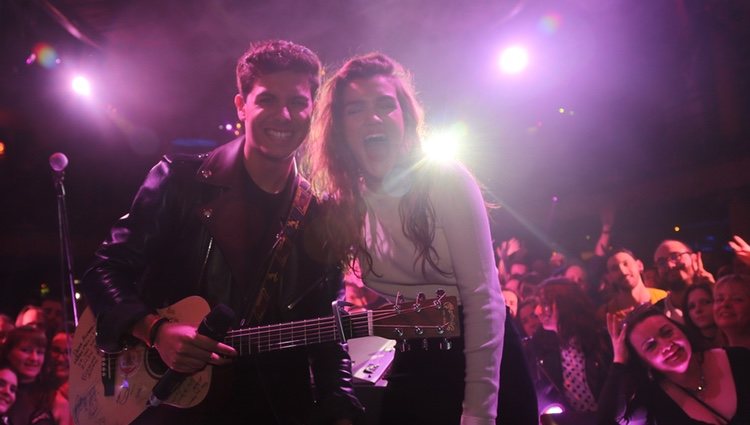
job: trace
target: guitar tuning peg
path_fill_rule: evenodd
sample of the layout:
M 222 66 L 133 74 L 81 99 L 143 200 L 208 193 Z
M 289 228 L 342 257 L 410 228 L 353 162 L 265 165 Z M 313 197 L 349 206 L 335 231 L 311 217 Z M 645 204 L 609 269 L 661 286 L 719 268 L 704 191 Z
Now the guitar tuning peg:
M 452 342 L 447 338 L 443 338 L 443 339 L 440 343 L 440 350 L 446 351 L 451 350 L 452 346 Z
M 394 334 L 399 338 L 403 337 L 404 335 L 404 334 L 403 330 L 399 328 L 395 328 L 394 330 Z
M 445 291 L 441 289 L 437 289 L 439 290 L 436 290 L 436 294 L 437 298 L 435 299 L 433 303 L 437 308 L 438 309 L 442 309 L 443 307 L 443 301 L 442 301 L 445 296 Z
M 395 312 L 399 313 L 401 311 L 402 305 L 404 300 L 402 294 L 398 291 L 396 297 L 394 307 L 393 307 Z
M 424 293 L 420 292 L 419 294 L 418 292 L 416 299 L 414 303 L 414 309 L 417 313 L 421 311 L 424 303 L 425 303 L 426 299 L 426 297 Z
M 429 349 L 429 343 L 427 338 L 423 338 L 425 339 L 422 339 L 422 348 L 424 351 L 428 351 Z
M 410 351 L 411 347 L 407 340 L 403 339 L 398 342 L 397 347 L 400 353 L 401 352 L 406 352 Z

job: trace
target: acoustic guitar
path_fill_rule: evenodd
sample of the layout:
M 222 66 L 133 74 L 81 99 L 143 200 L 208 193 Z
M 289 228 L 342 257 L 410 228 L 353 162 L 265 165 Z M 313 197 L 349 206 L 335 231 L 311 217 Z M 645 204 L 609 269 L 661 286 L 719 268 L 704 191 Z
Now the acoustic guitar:
M 406 303 L 399 297 L 396 304 L 378 309 L 346 314 L 338 303 L 334 302 L 332 316 L 233 330 L 229 331 L 223 341 L 243 356 L 328 342 L 342 342 L 352 338 L 376 336 L 399 340 L 402 348 L 406 348 L 406 340 L 422 339 L 426 342 L 428 338 L 444 338 L 444 346 L 450 347 L 450 339 L 461 335 L 456 298 L 438 291 L 438 297 L 428 300 L 420 293 L 415 302 Z M 73 339 L 70 373 L 69 404 L 76 425 L 128 425 L 145 410 L 154 386 L 168 369 L 155 349 L 150 349 L 143 344 L 136 343 L 117 353 L 104 353 L 95 344 L 96 320 L 89 308 L 81 316 Z M 187 377 L 163 403 L 181 408 L 193 407 L 205 398 L 210 387 L 212 365 Z M 191 296 L 159 311 L 161 315 L 175 321 L 198 325 L 209 311 L 208 302 L 197 296 Z

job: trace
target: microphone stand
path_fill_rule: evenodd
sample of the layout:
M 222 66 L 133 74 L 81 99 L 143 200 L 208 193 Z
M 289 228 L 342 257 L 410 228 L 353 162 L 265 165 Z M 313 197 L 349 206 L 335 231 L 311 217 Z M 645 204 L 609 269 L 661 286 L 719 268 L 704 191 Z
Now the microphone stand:
M 68 220 L 65 197 L 65 190 L 63 182 L 64 178 L 64 170 L 56 171 L 53 170 L 53 179 L 56 192 L 57 201 L 58 221 L 60 245 L 61 265 L 60 269 L 61 273 L 61 285 L 63 300 L 65 302 L 66 286 L 67 283 L 70 296 L 73 314 L 74 326 L 78 327 L 78 315 L 75 294 L 72 254 L 70 247 L 70 237 Z M 67 323 L 67 308 L 63 308 L 64 321 Z

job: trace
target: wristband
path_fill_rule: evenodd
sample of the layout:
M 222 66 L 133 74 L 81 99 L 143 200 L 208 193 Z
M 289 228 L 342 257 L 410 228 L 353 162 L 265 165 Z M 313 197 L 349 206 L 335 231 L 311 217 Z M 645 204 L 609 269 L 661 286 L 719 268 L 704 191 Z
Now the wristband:
M 161 317 L 153 321 L 149 329 L 148 336 L 148 340 L 147 342 L 149 347 L 154 347 L 155 341 L 158 331 L 162 325 L 170 321 L 167 317 Z

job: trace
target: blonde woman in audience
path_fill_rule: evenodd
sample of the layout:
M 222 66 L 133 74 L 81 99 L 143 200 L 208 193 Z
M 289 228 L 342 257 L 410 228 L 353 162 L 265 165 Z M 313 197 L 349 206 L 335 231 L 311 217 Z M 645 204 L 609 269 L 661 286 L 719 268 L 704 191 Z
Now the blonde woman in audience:
M 728 346 L 732 346 L 750 348 L 750 275 L 731 274 L 720 278 L 714 288 L 713 299 L 714 297 L 713 311 L 716 324 L 726 337 Z

